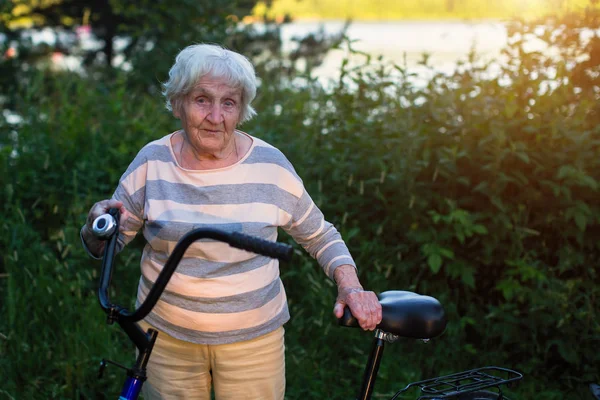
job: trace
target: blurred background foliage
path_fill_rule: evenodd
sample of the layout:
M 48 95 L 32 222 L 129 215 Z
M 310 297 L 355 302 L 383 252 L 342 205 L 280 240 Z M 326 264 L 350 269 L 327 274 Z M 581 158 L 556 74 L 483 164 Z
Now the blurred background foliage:
M 410 70 L 365 55 L 361 66 L 344 62 L 334 85 L 324 86 L 312 72 L 331 47 L 353 47 L 342 35 L 313 34 L 297 40 L 297 51 L 283 53 L 278 22 L 268 20 L 260 27 L 238 23 L 254 9 L 254 1 L 17 1 L 1 3 L 0 88 L 3 113 L 0 117 L 0 255 L 0 399 L 113 399 L 120 389 L 121 371 L 109 367 L 103 379 L 97 379 L 96 369 L 102 356 L 130 365 L 134 349 L 115 326 L 107 326 L 94 294 L 99 263 L 88 258 L 81 247 L 78 232 L 92 203 L 110 195 L 125 168 L 144 144 L 179 127 L 163 107 L 159 86 L 179 49 L 198 41 L 222 43 L 253 58 L 261 83 L 256 103 L 259 115 L 241 128 L 276 145 L 290 158 L 325 215 L 339 227 L 360 266 L 361 281 L 373 291 L 409 290 L 438 297 L 446 307 L 450 322 L 445 334 L 426 345 L 403 339 L 387 348 L 376 389 L 376 398 L 389 397 L 407 382 L 493 363 L 525 372 L 524 382 L 510 391 L 515 399 L 590 399 L 586 384 L 600 381 L 599 265 L 600 245 L 600 14 L 594 0 L 585 11 L 510 23 L 508 44 L 499 63 L 481 61 L 475 53 L 457 64 L 453 74 L 434 73 L 427 85 L 414 86 Z M 356 394 L 372 335 L 336 327 L 331 312 L 336 290 L 311 259 L 299 251 L 293 261 L 281 266 L 293 317 L 286 326 L 288 398 L 350 398 Z M 135 296 L 141 240 L 120 254 L 114 293 L 119 301 L 131 304 Z M 20 22 L 26 16 L 39 27 L 50 27 L 63 35 L 55 47 L 36 45 Z M 77 71 L 56 70 L 51 61 L 56 51 L 76 53 L 85 63 Z M 86 49 L 76 45 L 84 15 L 99 46 Z M 532 37 L 545 43 L 547 51 L 527 51 L 523 44 Z M 500 74 L 488 73 L 500 65 Z
M 563 10 L 571 10 L 588 5 L 590 0 L 506 0 L 491 2 L 484 0 L 430 0 L 412 1 L 378 0 L 275 0 L 271 1 L 258 1 L 256 11 L 263 12 L 272 17 L 281 18 L 288 14 L 301 18 L 332 19 L 348 18 L 353 19 L 381 21 L 414 20 L 465 19 L 503 19 L 512 18 L 516 16 L 529 18 L 544 15 L 551 9 L 555 12 Z

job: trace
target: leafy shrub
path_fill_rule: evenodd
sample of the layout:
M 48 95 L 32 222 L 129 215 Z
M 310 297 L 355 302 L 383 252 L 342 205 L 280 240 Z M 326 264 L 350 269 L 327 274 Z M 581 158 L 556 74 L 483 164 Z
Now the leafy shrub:
M 415 87 L 404 66 L 382 65 L 378 60 L 366 59 L 364 66 L 352 69 L 344 63 L 337 86 L 327 91 L 308 75 L 302 89 L 281 85 L 277 79 L 265 80 L 257 100 L 258 117 L 242 129 L 272 142 L 289 156 L 325 215 L 340 228 L 359 264 L 362 283 L 376 291 L 403 289 L 433 295 L 444 302 L 451 321 L 445 334 L 430 345 L 415 347 L 414 341 L 400 341 L 386 350 L 377 387 L 378 395 L 393 393 L 399 383 L 489 363 L 510 366 L 527 373 L 527 382 L 515 391 L 517 398 L 584 398 L 581 382 L 598 381 L 600 327 L 597 314 L 600 198 L 598 194 L 600 142 L 597 39 L 573 34 L 594 27 L 593 11 L 563 27 L 562 22 L 545 21 L 543 25 L 515 24 L 499 75 L 490 78 L 491 65 L 481 63 L 473 53 L 450 77 L 438 74 L 424 87 Z M 89 260 L 80 247 L 78 232 L 92 203 L 110 195 L 123 170 L 142 145 L 177 128 L 158 98 L 129 89 L 125 81 L 108 82 L 50 73 L 28 75 L 26 82 L 19 82 L 15 108 L 24 120 L 16 125 L 0 122 L 8 134 L 0 138 L 0 187 L 3 193 L 0 280 L 0 375 L 4 378 L 3 393 L 21 398 L 106 398 L 102 393 L 118 393 L 117 379 L 96 380 L 94 368 L 101 355 L 127 363 L 133 350 L 124 337 L 105 325 L 94 296 L 96 262 Z M 368 350 L 367 334 L 334 327 L 331 311 L 336 291 L 311 259 L 299 252 L 294 262 L 281 266 L 293 317 L 286 327 L 289 398 L 325 397 L 344 398 L 355 394 Z M 135 292 L 139 245 L 123 252 L 114 294 L 127 304 Z M 532 35 L 546 43 L 554 52 L 526 52 L 524 46 Z
M 577 382 L 598 380 L 599 325 L 597 319 L 599 232 L 600 132 L 598 109 L 600 93 L 597 36 L 586 39 L 585 34 L 598 27 L 598 11 L 591 8 L 582 20 L 569 16 L 567 25 L 551 20 L 535 24 L 515 23 L 499 75 L 490 79 L 493 65 L 480 63 L 474 53 L 449 76 L 438 74 L 421 90 L 410 84 L 410 76 L 402 67 L 381 65 L 368 59 L 361 69 L 343 70 L 339 85 L 329 93 L 319 93 L 317 108 L 308 103 L 286 109 L 297 115 L 284 144 L 325 211 L 345 230 L 356 234 L 349 241 L 364 268 L 363 279 L 379 290 L 404 288 L 438 296 L 449 304 L 451 319 L 460 323 L 448 329 L 448 338 L 456 344 L 439 353 L 437 367 L 472 366 L 472 356 L 488 363 L 505 362 L 537 379 L 549 379 L 560 384 L 563 390 L 580 390 Z M 543 42 L 550 50 L 527 52 L 526 43 L 534 38 Z

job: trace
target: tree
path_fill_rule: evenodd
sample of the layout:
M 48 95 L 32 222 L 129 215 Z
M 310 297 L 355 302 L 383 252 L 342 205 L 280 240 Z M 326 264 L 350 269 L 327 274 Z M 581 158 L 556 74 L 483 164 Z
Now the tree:
M 165 74 L 177 53 L 187 45 L 200 42 L 219 43 L 257 60 L 256 65 L 260 72 L 270 68 L 269 75 L 287 76 L 295 74 L 298 65 L 305 65 L 306 72 L 310 74 L 310 68 L 321 64 L 327 51 L 339 43 L 345 30 L 335 35 L 326 35 L 322 32 L 311 34 L 306 38 L 297 38 L 298 48 L 287 58 L 281 53 L 280 23 L 263 16 L 264 27 L 258 30 L 253 26 L 239 23 L 243 18 L 250 15 L 258 0 L 181 0 L 13 0 L 0 7 L 0 32 L 7 36 L 3 44 L 0 36 L 0 51 L 10 45 L 18 47 L 19 60 L 0 59 L 0 71 L 6 71 L 4 83 L 0 80 L 0 88 L 12 85 L 19 70 L 54 52 L 80 56 L 84 67 L 111 73 L 119 66 L 133 71 L 128 76 L 128 84 L 154 89 L 157 83 L 166 79 Z M 54 45 L 34 46 L 27 38 L 27 33 L 34 29 L 52 28 L 57 34 L 57 41 Z M 79 40 L 76 32 L 83 28 L 89 29 L 92 38 L 99 42 L 99 46 L 82 48 L 76 45 Z M 268 0 L 266 4 L 269 8 L 272 2 Z M 289 18 L 282 23 L 291 22 Z
M 3 30 L 9 40 L 18 42 L 22 53 L 38 55 L 56 51 L 67 54 L 74 50 L 73 42 L 77 40 L 77 27 L 89 27 L 92 37 L 100 42 L 100 46 L 87 48 L 81 53 L 84 66 L 96 66 L 103 65 L 110 70 L 115 66 L 116 55 L 123 56 L 136 71 L 165 70 L 164 66 L 172 63 L 174 55 L 183 47 L 193 42 L 222 42 L 232 31 L 236 23 L 245 16 L 250 14 L 257 0 L 233 0 L 229 1 L 217 0 L 198 1 L 140 0 L 66 0 L 50 1 L 28 0 L 14 0 L 1 10 Z M 50 28 L 62 34 L 54 45 L 31 50 L 31 42 L 28 46 L 25 40 L 28 30 Z M 152 75 L 146 74 L 146 83 L 156 79 Z M 116 49 L 118 40 L 125 45 L 122 49 Z M 28 51 L 23 47 L 30 47 Z

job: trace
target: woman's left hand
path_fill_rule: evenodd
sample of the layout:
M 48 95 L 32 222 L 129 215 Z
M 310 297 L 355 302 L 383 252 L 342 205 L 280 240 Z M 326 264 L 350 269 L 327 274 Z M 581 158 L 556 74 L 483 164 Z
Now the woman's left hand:
M 367 330 L 374 330 L 381 321 L 382 317 L 382 310 L 378 299 L 375 293 L 371 291 L 365 291 L 360 284 L 354 266 L 345 265 L 338 267 L 335 271 L 335 279 L 338 285 L 338 294 L 334 308 L 334 313 L 337 318 L 343 317 L 344 307 L 348 306 L 353 315 L 358 321 L 362 329 Z

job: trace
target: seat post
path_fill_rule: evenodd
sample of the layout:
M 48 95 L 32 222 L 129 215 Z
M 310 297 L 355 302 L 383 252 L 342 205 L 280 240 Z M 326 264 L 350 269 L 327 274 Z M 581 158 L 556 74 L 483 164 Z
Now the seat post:
M 376 331 L 368 361 L 365 370 L 358 400 L 370 400 L 380 364 L 383 352 L 387 334 L 378 328 Z

